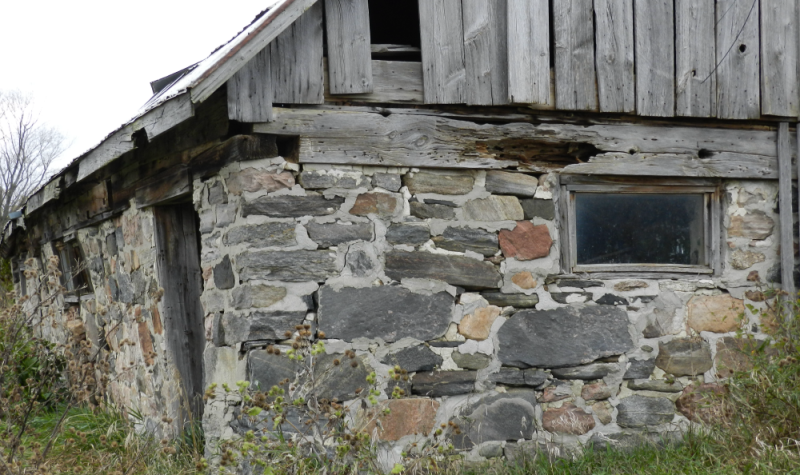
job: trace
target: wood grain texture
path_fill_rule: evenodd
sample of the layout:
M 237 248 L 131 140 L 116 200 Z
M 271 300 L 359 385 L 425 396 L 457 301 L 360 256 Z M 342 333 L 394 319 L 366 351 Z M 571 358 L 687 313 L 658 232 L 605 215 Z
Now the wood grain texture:
M 633 5 L 629 0 L 594 0 L 594 6 L 596 23 L 595 34 L 598 93 L 600 112 L 634 112 L 636 108 L 634 65 L 634 38 Z
M 229 119 L 244 122 L 266 122 L 272 120 L 272 101 L 273 93 L 271 85 L 270 58 L 270 48 L 265 48 L 249 61 L 246 65 L 230 78 L 227 84 L 228 112 Z
M 270 68 L 273 93 L 273 103 L 304 104 L 319 104 L 323 102 L 323 52 L 322 3 L 316 3 L 311 7 L 269 45 L 271 63 Z
M 779 203 L 780 215 L 781 277 L 781 288 L 791 296 L 795 296 L 794 269 L 795 265 L 794 256 L 794 224 L 792 208 L 792 181 L 791 177 L 792 165 L 792 149 L 788 123 L 784 122 L 779 125 L 777 137 L 777 150 L 779 170 Z
M 760 62 L 759 43 L 759 0 L 717 0 L 716 12 L 717 24 L 716 31 L 717 117 L 725 119 L 754 119 L 760 116 L 760 103 L 759 66 Z
M 797 0 L 766 0 L 761 3 L 761 97 L 761 114 L 766 115 L 797 117 L 800 112 L 798 105 L 798 30 L 797 20 L 798 10 Z
M 508 101 L 512 103 L 525 103 L 539 105 L 552 106 L 553 102 L 550 92 L 551 73 L 550 68 L 550 43 L 549 4 L 548 0 L 507 0 L 507 42 L 508 84 Z
M 188 196 L 192 194 L 192 181 L 191 176 L 187 167 L 183 165 L 178 165 L 154 178 L 143 183 L 136 189 L 136 205 L 138 209 L 163 203 L 176 198 Z
M 467 104 L 484 105 L 502 105 L 508 102 L 507 30 L 507 19 L 506 0 L 462 0 L 465 68 L 465 100 Z
M 592 0 L 560 0 L 552 3 L 555 44 L 556 108 L 566 110 L 597 110 L 597 94 L 594 51 L 593 7 Z
M 328 81 L 325 85 L 325 102 L 346 101 L 376 103 L 403 103 L 420 104 L 424 103 L 423 90 L 423 84 L 422 63 L 406 61 L 392 61 L 372 60 L 373 82 L 373 92 L 368 94 L 347 95 L 343 94 L 332 96 L 328 89 Z
M 372 64 L 371 60 L 369 10 L 367 0 L 325 0 L 325 17 L 327 37 L 328 66 L 330 90 L 332 94 L 348 94 L 369 93 L 373 92 Z
M 674 30 L 673 0 L 636 0 L 634 9 L 635 13 L 635 45 L 637 113 L 641 115 L 668 117 L 674 115 L 675 100 Z
M 675 0 L 676 82 L 676 116 L 716 117 L 716 73 L 714 69 L 716 64 L 715 21 L 715 0 Z
M 442 104 L 461 103 L 465 102 L 466 73 L 464 59 L 464 45 L 462 5 L 461 0 L 419 0 L 419 7 L 425 103 Z

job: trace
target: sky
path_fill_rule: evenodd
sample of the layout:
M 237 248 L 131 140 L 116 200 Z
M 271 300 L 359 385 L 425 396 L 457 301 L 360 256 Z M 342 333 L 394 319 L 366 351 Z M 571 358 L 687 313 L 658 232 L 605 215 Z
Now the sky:
M 57 161 L 54 172 L 100 142 L 106 135 L 131 118 L 152 94 L 149 83 L 203 59 L 245 27 L 262 10 L 273 4 L 276 0 L 237 0 L 222 2 L 203 0 L 141 0 L 134 2 L 74 0 L 5 1 L 0 9 L 0 90 L 18 89 L 33 95 L 42 120 L 57 129 L 69 139 L 70 147 Z

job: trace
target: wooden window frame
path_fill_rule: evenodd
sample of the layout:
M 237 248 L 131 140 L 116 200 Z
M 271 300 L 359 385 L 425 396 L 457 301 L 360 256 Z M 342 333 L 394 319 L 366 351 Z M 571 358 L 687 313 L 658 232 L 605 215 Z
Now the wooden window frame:
M 721 196 L 719 180 L 671 178 L 606 177 L 571 175 L 560 176 L 558 203 L 560 226 L 562 270 L 568 274 L 590 274 L 598 277 L 619 278 L 625 276 L 634 276 L 658 278 L 687 278 L 693 275 L 703 278 L 721 275 Z M 600 264 L 578 265 L 577 260 L 577 231 L 575 211 L 575 195 L 582 192 L 592 193 L 669 194 L 701 194 L 705 197 L 704 218 L 704 239 L 706 263 L 702 265 L 651 264 Z
M 93 293 L 91 278 L 86 263 L 86 259 L 79 242 L 75 237 L 67 237 L 52 242 L 52 250 L 55 255 L 59 257 L 59 268 L 62 273 L 61 280 L 62 284 L 66 289 L 67 296 L 81 296 Z

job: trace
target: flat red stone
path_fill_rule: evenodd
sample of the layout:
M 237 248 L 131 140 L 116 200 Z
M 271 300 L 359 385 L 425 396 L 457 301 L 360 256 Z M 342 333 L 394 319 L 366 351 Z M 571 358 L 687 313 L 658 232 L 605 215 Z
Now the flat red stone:
M 499 234 L 499 243 L 505 257 L 509 258 L 513 257 L 519 260 L 530 260 L 548 256 L 552 244 L 552 240 L 546 225 L 534 225 L 529 221 L 519 221 L 514 230 L 501 230 Z

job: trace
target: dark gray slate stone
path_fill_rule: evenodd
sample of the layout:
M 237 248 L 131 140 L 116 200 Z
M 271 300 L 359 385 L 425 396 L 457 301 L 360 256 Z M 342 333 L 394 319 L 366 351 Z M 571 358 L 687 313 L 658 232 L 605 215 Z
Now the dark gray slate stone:
M 338 292 L 327 286 L 323 286 L 318 293 L 318 320 L 320 328 L 328 338 L 342 339 L 348 341 L 361 337 L 368 338 L 380 338 L 387 342 L 392 342 L 408 336 L 423 341 L 438 338 L 444 335 L 451 321 L 454 298 L 444 291 L 433 295 L 418 294 L 399 286 L 384 286 L 364 288 L 343 288 Z
M 110 295 L 112 301 L 116 301 L 119 300 L 119 290 L 116 279 L 112 277 L 108 277 L 108 283 Z
M 707 342 L 698 339 L 686 338 L 678 338 L 665 343 L 659 342 L 659 354 L 655 360 L 655 364 L 666 373 L 678 376 L 692 376 L 704 373 L 710 369 L 713 365 L 710 348 Z
M 278 355 L 268 354 L 266 350 L 253 350 L 248 353 L 247 369 L 248 373 L 248 379 L 254 387 L 258 388 L 262 391 L 268 391 L 274 386 L 278 386 L 281 381 L 288 378 L 290 382 L 294 382 L 297 374 L 301 368 L 301 363 L 294 361 L 283 355 Z
M 628 381 L 628 388 L 634 390 L 643 390 L 674 393 L 680 392 L 684 389 L 682 384 L 678 382 L 669 383 L 665 380 L 637 379 Z
M 106 248 L 109 256 L 118 256 L 118 251 L 116 235 L 115 233 L 111 233 L 106 236 L 105 240 L 106 244 Z
M 621 297 L 610 294 L 606 294 L 596 300 L 597 303 L 603 305 L 614 305 L 612 306 L 621 305 L 627 305 L 630 303 L 626 299 Z
M 429 204 L 418 202 L 410 202 L 410 211 L 411 215 L 421 219 L 442 219 L 449 220 L 455 218 L 455 212 L 453 208 L 448 206 L 437 204 Z
M 254 225 L 246 225 L 232 229 L 225 235 L 224 240 L 225 244 L 229 245 L 248 244 L 254 247 L 283 247 L 296 245 L 295 228 L 295 223 L 273 222 Z
M 584 289 L 589 288 L 598 287 L 602 287 L 604 286 L 603 282 L 597 281 L 586 280 L 572 279 L 562 279 L 554 282 L 561 288 L 568 287 Z
M 216 265 L 213 270 L 215 288 L 222 289 L 232 289 L 235 285 L 235 279 L 230 259 L 228 255 L 226 255 L 219 264 Z
M 286 338 L 284 334 L 287 331 L 294 331 L 295 326 L 303 323 L 306 315 L 306 311 L 296 311 L 292 312 L 278 311 L 271 312 L 263 311 L 256 311 L 249 315 L 225 313 L 222 318 L 223 339 L 227 345 L 234 345 L 245 341 L 260 340 L 281 340 Z
M 553 200 L 535 199 L 523 199 L 520 200 L 523 210 L 525 219 L 530 220 L 536 217 L 548 220 L 553 220 L 555 216 L 555 208 Z
M 430 341 L 429 344 L 431 347 L 446 348 L 455 348 L 463 344 L 463 341 Z
M 537 389 L 542 389 L 548 385 L 548 374 L 541 370 L 535 369 L 528 369 L 524 371 L 526 385 L 534 387 Z
M 472 354 L 463 354 L 457 351 L 456 351 L 451 354 L 453 360 L 459 368 L 471 370 L 479 370 L 487 367 L 492 359 L 490 356 L 478 353 Z
M 119 301 L 123 303 L 133 303 L 134 299 L 134 287 L 129 275 L 124 273 L 117 273 L 117 283 L 119 291 Z
M 220 204 L 224 204 L 228 203 L 227 195 L 224 190 L 222 183 L 218 181 L 216 182 L 209 188 L 208 199 L 209 204 L 213 205 Z
M 308 189 L 342 188 L 351 189 L 369 185 L 369 179 L 360 175 L 358 176 L 331 174 L 320 171 L 303 171 L 299 176 L 299 182 L 303 188 Z
M 555 377 L 563 379 L 572 379 L 591 380 L 602 379 L 610 373 L 619 370 L 619 365 L 615 363 L 594 363 L 588 365 L 565 368 L 554 368 L 551 372 Z
M 386 236 L 386 240 L 391 244 L 421 245 L 430 239 L 430 233 L 427 225 L 393 224 L 387 229 Z
M 411 174 L 405 174 L 403 181 L 412 194 L 425 193 L 432 193 L 448 195 L 460 195 L 469 193 L 473 188 L 474 180 L 472 176 L 468 174 L 444 174 L 424 172 L 419 172 Z
M 498 357 L 505 366 L 521 367 L 558 368 L 586 364 L 603 357 L 622 354 L 634 347 L 628 329 L 628 318 L 625 311 L 616 307 L 602 306 L 581 307 L 575 306 L 542 311 L 528 310 L 518 312 L 501 327 L 498 334 L 499 346 Z
M 624 431 L 618 433 L 608 434 L 594 433 L 586 445 L 591 447 L 596 451 L 606 451 L 611 448 L 618 451 L 628 452 L 645 445 L 651 445 L 659 448 L 663 448 L 669 445 L 679 445 L 683 438 L 682 434 L 678 431 L 656 432 L 638 432 Z
M 371 241 L 373 236 L 373 225 L 370 223 L 361 223 L 348 225 L 336 223 L 322 224 L 310 222 L 306 226 L 310 238 L 315 242 L 322 247 L 327 247 L 336 246 L 342 243 L 360 240 L 367 241 Z
M 366 379 L 372 369 L 365 364 L 361 357 L 349 358 L 344 355 L 334 355 L 319 356 L 314 368 L 316 379 L 312 392 L 320 398 L 331 400 L 335 399 L 342 401 L 353 399 L 362 391 L 367 390 L 368 386 Z M 351 366 L 352 362 L 358 363 L 355 368 Z M 339 360 L 340 364 L 336 365 L 334 360 Z
M 548 379 L 547 374 L 543 371 L 534 369 L 522 370 L 514 368 L 501 368 L 499 372 L 488 375 L 488 381 L 508 386 L 528 386 L 537 389 L 542 389 L 546 384 Z
M 344 197 L 335 197 L 331 199 L 327 199 L 321 195 L 310 195 L 306 196 L 261 196 L 250 202 L 245 202 L 242 206 L 243 217 L 254 215 L 261 215 L 273 217 L 287 217 L 320 216 L 334 214 L 344 202 Z
M 412 252 L 394 251 L 385 254 L 385 269 L 386 275 L 395 280 L 399 281 L 404 278 L 423 278 L 443 281 L 453 285 L 471 289 L 498 288 L 501 284 L 501 275 L 493 264 L 467 257 L 451 255 L 441 255 L 424 252 Z
M 237 309 L 259 308 L 271 306 L 284 298 L 287 293 L 286 288 L 259 284 L 257 285 L 243 285 L 235 288 L 231 294 L 231 306 Z
M 435 397 L 450 396 L 469 393 L 473 391 L 477 375 L 476 371 L 444 371 L 440 372 L 422 372 L 415 374 L 412 380 L 412 393 L 418 395 L 422 395 L 430 397 Z
M 551 292 L 550 294 L 552 299 L 557 302 L 563 304 L 568 304 L 568 298 L 575 295 L 584 297 L 584 302 L 592 301 L 592 294 L 587 292 Z
M 255 279 L 297 282 L 315 281 L 320 282 L 339 274 L 336 262 L 336 256 L 334 252 L 325 250 L 313 251 L 297 250 L 299 251 L 247 251 L 237 255 L 237 269 L 239 273 L 240 280 L 247 281 Z
M 496 441 L 507 441 L 523 439 L 530 439 L 536 431 L 535 422 L 536 398 L 534 390 L 518 389 L 511 389 L 504 393 L 488 394 L 471 403 L 461 410 L 460 416 L 452 420 L 459 428 L 462 433 L 453 435 L 453 444 L 456 448 L 465 450 L 485 442 Z
M 447 206 L 453 208 L 459 207 L 453 202 L 447 200 L 443 200 L 427 198 L 423 202 L 427 204 L 440 205 Z
M 388 190 L 386 191 L 398 192 L 402 185 L 401 175 L 385 173 L 375 173 L 372 178 L 372 183 L 374 187 L 378 187 Z
M 502 307 L 511 306 L 517 308 L 532 308 L 539 303 L 539 298 L 537 294 L 526 295 L 524 294 L 510 294 L 499 292 L 482 292 L 481 295 L 489 304 Z
M 368 254 L 362 249 L 355 249 L 357 250 L 350 249 L 347 254 L 345 260 L 345 265 L 350 272 L 350 274 L 356 277 L 363 277 L 367 276 L 375 269 L 376 265 Z
M 508 195 L 513 195 L 523 197 L 532 197 L 534 194 L 538 185 L 538 178 L 520 173 L 516 173 L 501 171 L 488 171 L 486 175 L 485 187 L 490 193 Z
M 674 403 L 670 400 L 666 398 L 656 397 L 649 397 L 634 395 L 621 400 L 617 407 L 618 412 L 617 423 L 620 427 L 631 428 L 640 428 L 668 423 L 672 421 L 674 417 L 676 409 Z
M 638 359 L 630 359 L 630 366 L 624 375 L 623 379 L 645 379 L 649 378 L 655 368 L 655 358 L 651 359 L 642 360 Z
M 399 366 L 410 373 L 425 371 L 432 371 L 437 367 L 442 364 L 443 358 L 436 354 L 425 345 L 417 345 L 386 356 L 381 361 L 381 363 L 392 366 Z
M 456 252 L 464 252 L 468 250 L 487 256 L 493 256 L 499 251 L 499 247 L 497 234 L 480 229 L 467 228 L 463 227 L 448 227 L 441 236 L 434 237 L 433 240 L 437 247 Z

